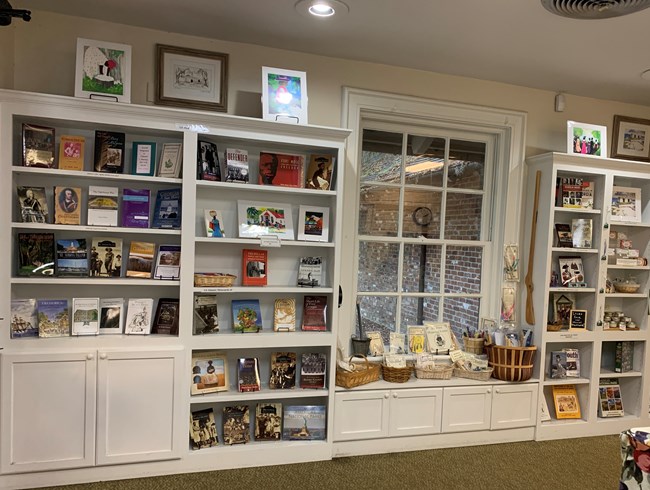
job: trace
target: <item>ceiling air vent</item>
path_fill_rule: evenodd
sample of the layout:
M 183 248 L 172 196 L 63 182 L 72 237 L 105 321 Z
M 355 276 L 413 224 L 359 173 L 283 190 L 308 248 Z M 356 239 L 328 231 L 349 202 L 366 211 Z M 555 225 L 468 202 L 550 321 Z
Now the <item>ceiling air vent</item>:
M 650 0 L 541 0 L 542 5 L 550 12 L 560 16 L 575 19 L 601 19 L 627 15 L 650 7 Z

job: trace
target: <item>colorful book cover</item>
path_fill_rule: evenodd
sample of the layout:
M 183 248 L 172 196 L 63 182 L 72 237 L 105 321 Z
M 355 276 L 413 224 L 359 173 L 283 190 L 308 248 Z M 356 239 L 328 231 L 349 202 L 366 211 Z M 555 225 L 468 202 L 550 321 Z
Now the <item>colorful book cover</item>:
M 149 228 L 150 219 L 149 215 L 150 203 L 150 189 L 132 189 L 124 188 L 122 196 L 122 215 L 121 224 L 123 227 L 144 228 Z
M 331 190 L 331 185 L 333 172 L 334 158 L 330 155 L 310 155 L 310 161 L 306 175 L 305 187 L 310 189 L 327 190 Z
M 60 147 L 58 165 L 58 169 L 65 170 L 84 171 L 84 159 L 85 137 L 81 136 L 62 135 L 60 138 Z
M 36 299 L 11 299 L 11 309 L 10 332 L 11 338 L 38 337 L 39 335 L 37 309 Z
M 99 332 L 99 298 L 73 298 L 72 303 L 72 335 L 97 335 Z
M 249 300 L 232 300 L 231 306 L 233 321 L 233 329 L 235 332 L 250 333 L 255 333 L 260 331 L 263 327 L 260 303 L 258 299 L 253 299 Z
M 92 242 L 90 256 L 90 265 L 89 272 L 91 277 L 120 277 L 122 265 L 122 249 L 123 239 L 110 237 L 93 237 Z
M 158 251 L 154 275 L 154 279 L 169 280 L 179 280 L 180 276 L 181 252 L 181 245 L 161 245 L 158 247 Z
M 304 389 L 320 389 L 325 387 L 326 372 L 327 366 L 327 356 L 323 353 L 303 353 L 301 359 L 300 383 L 300 387 Z
M 18 233 L 17 240 L 17 248 L 19 256 L 17 275 L 22 276 L 50 276 L 54 275 L 55 263 L 55 239 L 53 233 Z
M 123 322 L 125 317 L 124 312 L 124 298 L 100 298 L 100 310 L 99 333 L 102 334 L 121 334 L 122 332 Z
M 131 173 L 134 175 L 138 175 L 153 176 L 155 172 L 156 150 L 156 142 L 133 142 L 132 147 L 132 158 Z
M 267 250 L 255 249 L 242 249 L 242 286 L 267 286 L 268 264 L 268 254 Z
M 607 418 L 610 417 L 621 417 L 625 415 L 624 410 L 620 384 L 619 384 L 617 379 L 612 379 L 602 378 L 599 383 L 599 417 Z
M 175 189 L 159 190 L 157 191 L 154 211 L 152 221 L 153 221 L 152 228 L 163 228 L 180 229 L 181 225 L 181 188 L 173 188 Z
M 299 259 L 298 278 L 298 286 L 303 287 L 318 287 L 322 286 L 322 264 L 323 260 L 322 257 L 315 257 L 302 257 Z
M 555 223 L 555 228 L 557 240 L 557 247 L 573 248 L 573 239 L 572 235 L 571 226 L 567 223 Z
M 321 405 L 290 405 L 284 407 L 283 428 L 283 440 L 326 440 L 326 407 Z
M 246 405 L 238 405 L 234 406 L 225 406 L 223 409 L 223 427 L 224 443 L 228 445 L 239 444 L 243 444 L 250 441 L 250 420 L 249 407 Z
M 95 186 L 89 186 L 88 191 L 88 205 L 87 224 L 90 226 L 117 226 L 118 222 L 118 207 L 119 191 L 117 187 Z
M 111 173 L 123 173 L 124 166 L 125 142 L 125 133 L 99 130 L 95 130 L 95 137 L 94 160 L 94 168 L 96 172 Z
M 198 147 L 197 178 L 200 180 L 221 181 L 221 172 L 217 147 L 216 143 L 205 141 L 198 141 Z
M 248 151 L 240 149 L 228 148 L 225 153 L 226 167 L 226 182 L 243 183 L 249 183 L 249 174 Z
M 126 272 L 126 277 L 135 277 L 149 279 L 151 278 L 153 270 L 153 264 L 155 249 L 155 244 L 149 242 L 131 241 L 129 249 L 129 253 Z
M 302 188 L 303 186 L 303 176 L 305 155 L 296 155 L 265 152 L 260 152 L 258 184 Z
M 269 385 L 269 389 L 291 389 L 295 388 L 296 380 L 296 375 L 297 357 L 295 352 L 273 352 L 271 355 L 271 369 Z
M 224 391 L 228 391 L 228 377 L 227 360 L 224 354 L 216 351 L 192 351 L 192 377 L 191 394 L 194 395 Z
M 48 219 L 48 208 L 46 196 L 46 192 L 44 187 L 35 187 L 17 186 L 16 190 L 20 208 L 20 218 L 23 223 L 47 223 Z
M 409 346 L 409 353 L 416 354 L 425 352 L 426 338 L 426 331 L 424 326 L 408 326 L 407 330 Z
M 552 389 L 556 415 L 556 419 L 577 419 L 581 418 L 581 413 L 579 401 L 575 385 L 553 385 Z
M 32 167 L 54 168 L 55 143 L 55 128 L 41 126 L 33 124 L 23 123 L 22 126 L 23 162 L 23 166 Z
M 70 335 L 70 323 L 68 299 L 37 299 L 38 323 L 39 337 L 61 337 Z
M 55 219 L 54 224 L 75 225 L 80 225 L 80 214 L 82 195 L 80 187 L 71 187 L 55 186 L 54 191 Z
M 259 403 L 256 405 L 255 424 L 255 440 L 281 440 L 282 436 L 282 403 Z
M 239 392 L 244 392 L 261 391 L 261 384 L 259 368 L 259 362 L 257 358 L 239 358 L 237 361 L 238 389 Z
M 214 413 L 212 407 L 200 410 L 192 411 L 190 418 L 190 443 L 192 450 L 197 450 L 205 448 L 218 446 L 218 436 L 215 422 Z
M 151 331 L 153 304 L 153 298 L 130 298 L 128 301 L 124 334 L 148 335 Z
M 211 209 L 204 209 L 204 216 L 205 224 L 206 236 L 209 237 L 221 238 L 226 236 L 223 227 L 223 217 L 221 212 L 217 210 Z
M 60 277 L 87 277 L 89 273 L 88 251 L 86 239 L 81 238 L 77 239 L 56 239 L 56 274 Z
M 194 299 L 194 315 L 193 334 L 195 335 L 210 334 L 219 332 L 218 303 L 216 294 L 195 294 Z
M 277 298 L 274 303 L 274 322 L 273 327 L 274 331 L 283 331 L 287 332 L 291 331 L 295 331 L 296 325 L 296 303 L 295 298 Z
M 159 298 L 152 326 L 152 334 L 171 335 L 178 335 L 179 323 L 179 298 Z
M 302 330 L 307 331 L 327 331 L 327 296 L 321 295 L 305 295 L 303 302 L 303 309 Z

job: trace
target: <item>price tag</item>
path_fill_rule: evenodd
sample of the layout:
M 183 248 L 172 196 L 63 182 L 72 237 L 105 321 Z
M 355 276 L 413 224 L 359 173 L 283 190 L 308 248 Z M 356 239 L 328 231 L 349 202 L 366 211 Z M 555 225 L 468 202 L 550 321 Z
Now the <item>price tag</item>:
M 199 124 L 185 123 L 177 123 L 176 126 L 177 129 L 185 131 L 190 131 L 200 133 L 208 133 L 210 132 L 208 128 L 203 125 Z
M 564 333 L 566 334 L 561 334 L 560 336 L 565 339 L 573 339 L 578 337 L 578 334 L 576 333 Z
M 273 247 L 280 247 L 281 245 L 279 237 L 276 235 L 261 235 L 259 236 L 260 240 L 260 247 L 270 248 Z

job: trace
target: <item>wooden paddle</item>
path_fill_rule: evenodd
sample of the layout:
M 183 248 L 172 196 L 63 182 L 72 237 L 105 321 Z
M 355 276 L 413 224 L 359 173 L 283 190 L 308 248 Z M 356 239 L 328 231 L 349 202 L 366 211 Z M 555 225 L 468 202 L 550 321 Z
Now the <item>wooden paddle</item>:
M 539 201 L 539 196 L 541 175 L 541 171 L 536 171 L 536 178 L 533 213 L 532 218 L 530 238 L 530 242 L 527 273 L 525 279 L 525 283 L 527 292 L 526 299 L 526 307 L 525 316 L 526 322 L 530 325 L 535 325 L 535 318 L 533 300 L 533 267 L 535 247 L 537 220 Z

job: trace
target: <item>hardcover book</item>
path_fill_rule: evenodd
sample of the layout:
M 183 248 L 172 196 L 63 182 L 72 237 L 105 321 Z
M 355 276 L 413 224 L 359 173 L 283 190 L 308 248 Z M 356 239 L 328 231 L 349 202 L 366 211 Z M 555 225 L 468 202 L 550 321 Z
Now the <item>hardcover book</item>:
M 155 279 L 170 280 L 179 280 L 180 276 L 181 252 L 181 245 L 159 245 L 154 276 Z
M 259 368 L 259 362 L 257 358 L 239 358 L 237 361 L 238 389 L 239 392 L 244 392 L 261 391 L 261 384 Z
M 250 333 L 254 333 L 259 332 L 263 328 L 261 311 L 260 307 L 260 303 L 258 299 L 252 299 L 248 300 L 232 300 L 231 304 L 233 321 L 233 329 L 235 332 Z
M 216 294 L 195 294 L 194 299 L 194 311 L 193 334 L 196 335 L 217 333 L 219 330 L 218 307 Z
M 249 183 L 249 174 L 248 151 L 240 149 L 228 148 L 225 153 L 226 167 L 226 182 L 243 183 Z
M 38 325 L 39 337 L 61 337 L 70 335 L 70 326 L 69 307 L 67 299 L 37 299 Z
M 223 225 L 223 218 L 221 212 L 213 209 L 204 209 L 204 216 L 205 222 L 206 236 L 209 237 L 221 238 L 226 236 L 224 232 Z
M 286 332 L 295 331 L 296 325 L 296 305 L 295 298 L 277 298 L 274 303 L 274 322 L 273 327 L 274 331 Z
M 178 335 L 179 323 L 179 298 L 159 298 L 152 326 L 152 334 L 171 335 Z
M 81 238 L 77 239 L 56 239 L 56 274 L 60 277 L 87 277 L 89 274 L 88 252 L 86 239 Z
M 156 150 L 156 142 L 133 142 L 132 147 L 132 160 L 131 173 L 134 175 L 138 175 L 153 176 L 155 172 Z
M 592 248 L 592 234 L 593 224 L 592 219 L 572 219 L 572 244 L 574 248 Z
M 224 391 L 228 391 L 228 379 L 227 360 L 224 354 L 216 351 L 192 351 L 192 377 L 191 394 L 194 395 Z
M 73 298 L 72 303 L 72 335 L 97 335 L 99 332 L 99 298 Z
M 29 223 L 47 223 L 48 219 L 48 207 L 46 197 L 46 192 L 44 187 L 34 187 L 16 186 L 17 194 L 20 207 L 20 218 L 22 222 Z
M 217 147 L 216 143 L 205 141 L 198 141 L 198 147 L 197 178 L 200 180 L 221 181 L 221 172 Z
M 579 401 L 575 385 L 553 385 L 552 389 L 556 415 L 556 419 L 577 419 L 581 418 L 581 413 Z
M 566 351 L 552 351 L 550 359 L 550 379 L 563 379 L 567 378 L 567 355 Z
M 405 338 L 405 334 L 401 333 L 394 332 L 390 332 L 389 337 L 389 354 L 397 354 L 401 355 L 406 353 L 405 344 L 406 346 Z
M 384 353 L 384 345 L 382 337 L 381 332 L 377 331 L 367 331 L 366 336 L 370 339 L 369 350 L 371 356 L 382 356 Z
M 124 298 L 100 298 L 100 309 L 99 332 L 101 334 L 121 334 L 124 318 Z
M 244 444 L 250 441 L 250 420 L 249 407 L 246 405 L 238 405 L 234 406 L 225 406 L 223 409 L 223 425 L 224 443 L 228 445 L 239 444 Z
M 298 286 L 303 287 L 318 287 L 322 286 L 322 257 L 302 257 L 299 259 L 298 278 Z
M 304 295 L 303 306 L 302 331 L 327 331 L 327 296 L 323 295 Z
M 73 225 L 80 225 L 80 209 L 82 196 L 80 187 L 69 187 L 55 186 L 54 191 L 55 218 L 54 223 L 56 224 Z
M 126 277 L 135 277 L 148 279 L 151 278 L 153 267 L 153 262 L 155 250 L 155 244 L 148 242 L 132 241 L 130 245 L 126 273 Z
M 283 440 L 326 440 L 326 406 L 304 405 L 290 405 L 284 407 L 283 436 Z
M 568 349 L 563 349 L 566 354 L 566 378 L 580 378 L 580 354 L 578 349 L 566 348 Z
M 35 337 L 39 336 L 37 309 L 36 299 L 11 299 L 11 315 L 10 334 L 11 338 Z
M 130 298 L 128 301 L 124 334 L 148 335 L 151 331 L 153 303 L 153 298 Z
M 260 152 L 258 184 L 301 188 L 303 187 L 304 155 L 296 155 L 264 152 Z
M 23 166 L 33 167 L 54 168 L 55 143 L 55 129 L 38 125 L 22 123 Z
M 295 352 L 272 352 L 271 357 L 269 389 L 295 389 L 297 357 Z
M 157 173 L 158 177 L 177 178 L 181 175 L 183 153 L 182 148 L 182 143 L 163 143 Z
M 96 172 L 111 173 L 123 173 L 124 165 L 125 141 L 125 134 L 120 132 L 116 132 L 96 130 L 95 135 L 94 162 L 94 168 Z
M 54 275 L 55 240 L 53 233 L 18 233 L 17 238 L 17 247 L 19 255 L 17 275 L 22 276 L 50 276 Z
M 555 228 L 557 240 L 557 247 L 573 248 L 573 240 L 571 226 L 566 223 L 555 223 Z
M 121 277 L 122 250 L 123 238 L 103 237 L 93 237 L 90 255 L 90 277 Z
M 197 450 L 205 448 L 218 446 L 218 438 L 213 409 L 210 408 L 200 410 L 192 411 L 190 418 L 190 445 L 193 450 Z
M 300 383 L 300 387 L 304 389 L 321 389 L 325 387 L 326 372 L 327 366 L 327 358 L 325 353 L 303 353 L 301 357 Z
M 119 191 L 117 187 L 94 186 L 90 185 L 88 189 L 88 207 L 87 224 L 90 226 L 99 226 L 116 227 L 118 223 L 118 207 Z
M 409 349 L 409 353 L 416 354 L 425 352 L 425 343 L 426 339 L 424 326 L 408 326 L 407 329 L 408 335 Z
M 149 215 L 150 203 L 150 189 L 132 189 L 124 188 L 122 196 L 122 215 L 121 224 L 123 227 L 144 228 L 149 228 L 150 219 Z
M 305 187 L 310 189 L 327 190 L 331 190 L 331 185 L 333 172 L 334 158 L 330 155 L 320 155 L 310 155 L 310 161 L 306 176 Z
M 180 229 L 181 225 L 181 188 L 161 190 L 157 191 L 154 211 L 152 228 L 161 228 Z
M 572 208 L 593 209 L 594 183 L 585 180 L 581 178 L 569 177 L 557 177 L 557 197 L 556 206 L 568 208 Z
M 65 170 L 84 171 L 84 160 L 85 138 L 81 136 L 62 135 L 60 138 L 60 147 L 58 165 L 58 169 Z
M 599 387 L 599 408 L 598 412 L 600 417 L 606 418 L 611 417 L 620 417 L 624 416 L 624 409 L 620 386 L 617 379 L 610 379 L 604 378 L 600 380 Z
M 257 249 L 242 249 L 242 286 L 267 286 L 268 262 L 268 254 L 267 250 Z
M 432 322 L 430 323 L 425 323 L 425 328 L 424 326 L 428 347 L 428 351 L 432 353 L 446 353 L 455 348 L 449 323 L 445 322 Z
M 616 341 L 615 348 L 615 367 L 614 371 L 618 373 L 623 373 L 633 371 L 634 345 L 634 341 Z
M 256 405 L 255 424 L 255 440 L 281 440 L 282 436 L 282 404 L 278 403 L 259 403 Z

